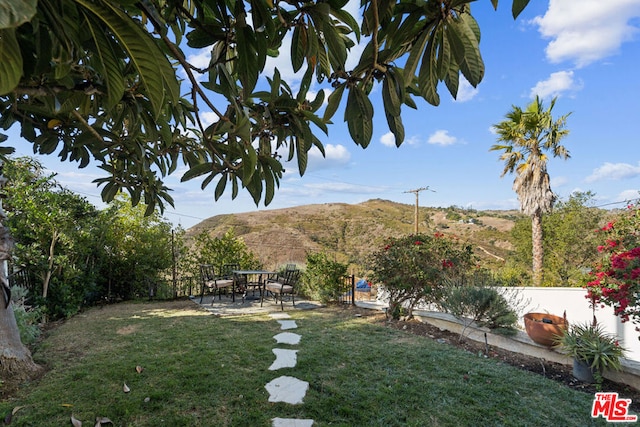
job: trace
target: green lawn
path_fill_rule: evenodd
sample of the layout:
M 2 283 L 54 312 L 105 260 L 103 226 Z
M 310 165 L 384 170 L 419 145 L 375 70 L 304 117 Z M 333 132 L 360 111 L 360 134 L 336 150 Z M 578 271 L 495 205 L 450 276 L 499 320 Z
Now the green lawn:
M 24 385 L 18 395 L 0 403 L 2 418 L 15 407 L 22 406 L 13 417 L 12 426 L 69 426 L 71 415 L 92 427 L 97 417 L 108 417 L 118 426 L 269 426 L 273 417 L 314 419 L 318 426 L 570 426 L 606 425 L 603 419 L 591 420 L 590 413 L 593 395 L 578 392 L 541 377 L 401 331 L 374 324 L 347 309 L 335 308 L 288 312 L 297 322 L 302 341 L 298 346 L 278 345 L 299 349 L 297 367 L 275 371 L 267 370 L 274 359 L 275 335 L 279 333 L 279 323 L 265 315 L 221 318 L 198 311 L 196 305 L 187 301 L 182 303 L 128 303 L 93 309 L 73 318 L 51 332 L 33 354 L 37 362 L 46 366 L 48 371 L 40 380 Z M 269 403 L 264 385 L 280 375 L 291 375 L 310 383 L 303 405 Z M 125 382 L 130 389 L 129 394 L 122 391 Z

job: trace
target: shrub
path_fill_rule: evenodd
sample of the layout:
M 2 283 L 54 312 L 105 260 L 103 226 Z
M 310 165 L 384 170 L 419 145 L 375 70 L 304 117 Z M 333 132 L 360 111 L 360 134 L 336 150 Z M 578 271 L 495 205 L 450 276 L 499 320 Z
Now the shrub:
M 389 239 L 384 247 L 372 255 L 371 267 L 373 279 L 384 286 L 389 295 L 389 311 L 394 318 L 399 318 L 402 305 L 406 305 L 407 316 L 411 318 L 413 309 L 419 302 L 430 303 L 438 302 L 442 296 L 444 276 L 454 276 L 467 269 L 472 265 L 474 259 L 471 246 L 463 244 L 456 237 L 448 237 L 440 232 L 433 235 L 421 234 Z
M 628 205 L 627 211 L 622 214 L 614 221 L 610 222 L 598 231 L 602 239 L 602 244 L 596 248 L 603 256 L 592 273 L 593 279 L 585 285 L 588 291 L 587 297 L 594 308 L 598 304 L 604 304 L 613 307 L 615 315 L 623 322 L 631 321 L 640 325 L 640 203 Z
M 337 300 L 343 291 L 343 286 L 344 277 L 347 272 L 347 265 L 330 259 L 327 254 L 320 252 L 307 254 L 306 261 L 306 269 L 302 277 L 302 292 L 309 297 L 324 303 Z
M 27 345 L 32 344 L 37 341 L 41 333 L 40 324 L 42 317 L 42 310 L 39 308 L 33 308 L 25 304 L 28 291 L 26 288 L 18 286 L 13 286 L 11 290 L 14 314 L 22 342 Z
M 485 326 L 500 332 L 511 334 L 516 332 L 517 314 L 509 305 L 508 301 L 494 288 L 486 286 L 481 286 L 473 285 L 471 286 L 453 286 L 446 289 L 441 305 L 442 309 L 460 319 L 467 319 L 466 326 L 475 321 L 479 326 Z

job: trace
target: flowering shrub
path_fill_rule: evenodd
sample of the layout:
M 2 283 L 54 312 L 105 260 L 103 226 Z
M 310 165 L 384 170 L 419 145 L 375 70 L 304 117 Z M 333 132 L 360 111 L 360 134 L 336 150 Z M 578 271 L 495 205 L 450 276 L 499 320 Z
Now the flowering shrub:
M 594 307 L 598 304 L 607 305 L 613 307 L 615 315 L 619 316 L 623 322 L 631 320 L 635 323 L 640 323 L 640 303 L 638 299 L 640 294 L 640 204 L 633 204 L 628 206 L 627 211 L 616 219 L 597 231 L 602 235 L 602 244 L 596 249 L 603 254 L 603 258 L 592 273 L 594 279 L 587 283 L 587 298 L 591 300 Z
M 459 242 L 457 238 L 448 237 L 441 233 L 431 235 L 421 234 L 389 239 L 385 246 L 373 254 L 370 267 L 373 273 L 373 279 L 384 286 L 389 293 L 389 311 L 394 318 L 398 318 L 405 302 L 409 317 L 416 304 L 420 302 L 432 303 L 438 301 L 442 295 L 442 289 L 445 275 L 455 275 L 471 266 L 473 262 L 473 254 L 470 246 Z

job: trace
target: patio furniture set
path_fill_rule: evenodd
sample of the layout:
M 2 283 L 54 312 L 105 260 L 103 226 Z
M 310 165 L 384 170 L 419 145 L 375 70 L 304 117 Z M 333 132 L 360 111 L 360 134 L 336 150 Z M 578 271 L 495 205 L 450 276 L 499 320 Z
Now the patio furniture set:
M 295 298 L 296 286 L 300 276 L 300 271 L 295 264 L 288 264 L 283 273 L 259 269 L 243 269 L 237 264 L 226 264 L 218 269 L 210 264 L 202 264 L 200 268 L 201 280 L 202 285 L 200 302 L 201 304 L 206 291 L 213 293 L 212 306 L 214 302 L 216 293 L 221 301 L 222 292 L 230 293 L 233 303 L 237 293 L 242 295 L 242 304 L 247 300 L 255 300 L 259 298 L 255 296 L 257 290 L 259 293 L 260 305 L 262 308 L 265 297 L 272 296 L 277 303 L 280 299 L 281 309 L 284 310 L 284 297 L 290 298 L 295 308 Z M 248 291 L 252 291 L 252 295 L 248 296 Z

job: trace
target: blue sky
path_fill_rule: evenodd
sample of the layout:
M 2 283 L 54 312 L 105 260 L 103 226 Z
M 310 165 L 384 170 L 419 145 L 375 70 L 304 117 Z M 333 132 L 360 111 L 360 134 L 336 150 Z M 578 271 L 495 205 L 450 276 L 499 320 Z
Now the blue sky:
M 622 207 L 625 200 L 638 198 L 640 189 L 640 81 L 637 76 L 640 65 L 640 0 L 533 1 L 515 22 L 510 15 L 511 1 L 501 0 L 498 11 L 494 11 L 489 0 L 481 0 L 471 5 L 482 32 L 481 49 L 486 68 L 485 77 L 476 89 L 463 84 L 455 102 L 443 84 L 439 89 L 441 104 L 437 108 L 418 100 L 418 110 L 403 108 L 406 139 L 401 148 L 396 148 L 388 132 L 378 93 L 372 95 L 375 108 L 373 140 L 367 149 L 360 148 L 351 141 L 339 110 L 327 136 L 320 134 L 326 149 L 326 159 L 313 152 L 306 175 L 300 177 L 294 165 L 285 165 L 287 170 L 272 204 L 257 207 L 244 191 L 234 201 L 227 195 L 215 203 L 213 195 L 214 185 L 202 191 L 198 182 L 180 183 L 181 170 L 165 182 L 173 191 L 176 207 L 165 212 L 166 219 L 187 228 L 213 215 L 323 203 L 358 203 L 375 197 L 413 205 L 416 196 L 406 192 L 423 186 L 435 190 L 420 193 L 420 206 L 445 207 L 453 205 L 478 209 L 516 209 L 520 206 L 512 189 L 513 176 L 500 177 L 503 167 L 496 152 L 488 152 L 496 140 L 490 126 L 501 121 L 514 104 L 524 108 L 538 94 L 547 104 L 553 96 L 559 97 L 553 112 L 555 116 L 571 112 L 568 122 L 569 135 L 563 142 L 572 155 L 569 160 L 551 159 L 548 166 L 553 191 L 565 199 L 575 190 L 596 192 L 595 204 L 604 207 Z M 60 162 L 55 155 L 40 158 L 48 169 L 57 173 L 59 182 L 100 206 L 100 190 L 90 181 L 103 175 L 97 168 L 77 169 L 76 164 Z M 297 86 L 297 78 L 287 70 L 285 57 L 271 62 Z M 32 155 L 31 146 L 23 141 L 15 145 L 20 155 Z M 191 60 L 198 62 L 203 56 L 194 51 Z M 11 129 L 14 143 L 17 129 Z

